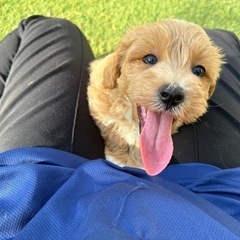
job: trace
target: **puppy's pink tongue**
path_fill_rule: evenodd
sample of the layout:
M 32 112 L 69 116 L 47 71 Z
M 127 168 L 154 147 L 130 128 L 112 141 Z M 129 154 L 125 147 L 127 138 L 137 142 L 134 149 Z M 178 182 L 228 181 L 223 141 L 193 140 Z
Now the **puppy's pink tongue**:
M 172 143 L 171 133 L 173 118 L 171 115 L 165 112 L 157 113 L 147 110 L 145 122 L 144 126 L 142 130 L 140 138 L 141 152 L 142 161 L 146 171 L 148 174 L 153 176 L 159 173 L 166 167 L 170 160 L 173 152 L 173 141 Z

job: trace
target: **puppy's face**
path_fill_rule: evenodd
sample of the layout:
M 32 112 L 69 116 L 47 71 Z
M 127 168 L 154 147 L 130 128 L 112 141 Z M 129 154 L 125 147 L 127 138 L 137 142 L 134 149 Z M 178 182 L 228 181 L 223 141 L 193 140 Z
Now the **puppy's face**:
M 141 159 L 146 170 L 150 175 L 154 175 L 160 172 L 167 164 L 171 157 L 173 148 L 171 138 L 171 133 L 175 132 L 180 125 L 194 122 L 207 111 L 207 101 L 214 91 L 216 83 L 220 70 L 222 62 L 222 57 L 217 47 L 213 45 L 206 33 L 202 28 L 194 24 L 179 20 L 166 20 L 158 23 L 146 25 L 129 32 L 111 56 L 109 63 L 104 70 L 103 77 L 103 85 L 105 89 L 117 91 L 118 95 L 128 99 L 132 107 L 132 117 L 134 122 L 139 125 Z
M 145 26 L 134 30 L 128 34 L 116 50 L 114 64 L 107 69 L 105 69 L 105 79 L 107 79 L 107 85 L 111 88 L 116 87 L 127 95 L 132 103 L 150 110 L 157 112 L 167 111 L 172 114 L 174 120 L 185 124 L 194 122 L 202 115 L 206 112 L 207 105 L 207 101 L 214 91 L 217 79 L 221 68 L 222 58 L 217 47 L 213 45 L 209 38 L 203 29 L 197 25 L 179 20 L 166 20 L 162 22 Z M 110 76 L 106 76 L 110 72 Z

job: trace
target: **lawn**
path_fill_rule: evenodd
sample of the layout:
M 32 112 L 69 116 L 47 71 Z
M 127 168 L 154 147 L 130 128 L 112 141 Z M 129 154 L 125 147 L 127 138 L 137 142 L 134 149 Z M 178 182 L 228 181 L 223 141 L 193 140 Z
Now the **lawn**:
M 153 0 L 149 1 L 143 0 L 74 0 L 37 0 L 0 0 L 0 7 L 1 11 L 0 20 L 0 40 L 9 32 L 15 28 L 20 20 L 34 14 L 48 16 L 65 18 L 70 20 L 80 27 L 89 41 L 96 56 L 104 54 L 112 50 L 125 31 L 132 26 L 155 21 L 165 18 L 179 18 L 194 22 L 208 28 L 221 28 L 233 31 L 240 37 L 240 0 Z

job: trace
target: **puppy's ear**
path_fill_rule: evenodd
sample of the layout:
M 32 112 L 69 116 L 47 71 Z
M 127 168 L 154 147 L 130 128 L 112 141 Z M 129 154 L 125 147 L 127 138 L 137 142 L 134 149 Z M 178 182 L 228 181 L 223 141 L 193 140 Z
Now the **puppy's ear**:
M 117 80 L 121 74 L 120 57 L 118 56 L 118 52 L 113 52 L 115 53 L 112 53 L 107 62 L 107 65 L 104 70 L 103 75 L 103 86 L 108 89 L 112 89 L 116 87 L 117 83 Z
M 117 85 L 117 80 L 121 75 L 122 67 L 125 61 L 128 50 L 136 39 L 136 30 L 134 29 L 127 33 L 123 39 L 112 54 L 108 58 L 106 66 L 104 70 L 103 75 L 104 80 L 103 81 L 103 85 L 105 88 L 112 89 L 116 87 Z
M 212 96 L 216 87 L 216 84 L 214 84 L 210 86 L 209 91 L 209 98 Z

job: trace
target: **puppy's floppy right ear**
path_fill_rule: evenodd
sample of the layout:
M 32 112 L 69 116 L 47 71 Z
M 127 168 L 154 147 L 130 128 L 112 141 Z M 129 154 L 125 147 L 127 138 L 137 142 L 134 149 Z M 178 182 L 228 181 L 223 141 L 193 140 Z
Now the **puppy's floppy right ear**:
M 127 53 L 132 44 L 136 39 L 136 32 L 133 28 L 133 30 L 129 31 L 122 40 L 117 47 L 113 53 L 109 55 L 106 66 L 103 73 L 103 85 L 105 88 L 112 89 L 116 87 L 117 85 L 117 79 L 120 77 L 123 63 L 124 63 Z
M 112 89 L 116 87 L 117 83 L 117 80 L 121 74 L 120 57 L 118 56 L 118 52 L 113 52 L 115 53 L 112 53 L 108 60 L 107 65 L 104 70 L 103 75 L 103 86 L 108 89 Z

